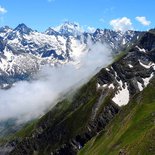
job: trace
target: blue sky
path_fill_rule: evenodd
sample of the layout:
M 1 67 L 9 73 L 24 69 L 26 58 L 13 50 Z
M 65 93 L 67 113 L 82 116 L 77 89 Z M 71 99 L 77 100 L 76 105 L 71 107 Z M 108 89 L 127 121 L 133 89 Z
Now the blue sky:
M 39 31 L 43 31 L 49 27 L 56 26 L 60 24 L 65 20 L 77 22 L 85 28 L 89 27 L 100 28 L 105 29 L 103 28 L 108 28 L 118 30 L 118 29 L 123 30 L 129 29 L 142 30 L 147 30 L 155 26 L 154 16 L 155 0 L 96 0 L 0 0 L 0 27 L 6 25 L 14 28 L 20 23 L 24 23 L 28 26 Z

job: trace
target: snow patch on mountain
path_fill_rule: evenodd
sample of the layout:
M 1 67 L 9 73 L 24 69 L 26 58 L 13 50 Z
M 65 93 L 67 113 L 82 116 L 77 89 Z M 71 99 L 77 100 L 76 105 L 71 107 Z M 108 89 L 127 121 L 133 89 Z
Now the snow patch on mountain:
M 107 87 L 110 88 L 114 89 L 115 87 L 113 83 L 112 83 Z
M 144 89 L 141 83 L 137 81 L 137 84 L 140 92 L 141 91 Z
M 153 66 L 155 65 L 155 64 L 150 62 L 147 64 L 142 63 L 140 60 L 138 60 L 141 66 L 143 66 L 143 67 L 148 69 Z
M 129 64 L 127 65 L 131 68 L 133 68 L 133 65 Z
M 72 22 L 67 21 L 65 22 L 63 23 L 65 24 L 62 24 L 56 27 L 52 28 L 54 30 L 57 32 L 58 32 L 62 35 L 68 36 L 69 35 L 76 36 L 82 34 L 84 31 L 82 27 L 77 23 L 76 22 L 72 23 Z
M 153 73 L 149 76 L 151 77 L 143 78 L 142 78 L 144 82 L 144 86 L 146 87 L 147 86 L 154 75 L 154 73 Z
M 136 47 L 140 52 L 144 52 L 145 53 L 147 51 L 143 48 L 141 48 L 137 46 Z
M 122 87 L 120 91 L 119 89 L 118 93 L 117 91 L 114 97 L 112 98 L 112 102 L 113 101 L 120 106 L 126 105 L 129 101 L 130 97 L 130 96 L 127 84 L 125 82 L 125 87 L 124 88 Z

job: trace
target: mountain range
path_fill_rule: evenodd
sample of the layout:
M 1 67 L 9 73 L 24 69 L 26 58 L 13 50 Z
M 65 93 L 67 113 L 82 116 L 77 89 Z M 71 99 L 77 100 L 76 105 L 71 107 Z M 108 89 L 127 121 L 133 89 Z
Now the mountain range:
M 100 43 L 103 44 L 107 44 L 112 51 L 112 54 L 116 55 L 120 51 L 125 47 L 125 45 L 132 41 L 137 40 L 141 36 L 142 32 L 134 31 L 127 31 L 124 33 L 106 29 L 102 30 L 103 29 L 98 29 L 93 33 L 85 32 L 78 24 L 69 22 L 65 22 L 65 23 L 58 26 L 54 28 L 49 28 L 44 32 L 38 32 L 28 27 L 24 24 L 19 24 L 16 28 L 12 29 L 7 26 L 0 28 L 0 88 L 8 88 L 14 83 L 21 80 L 26 80 L 32 77 L 42 66 L 47 65 L 54 66 L 64 64 L 71 61 L 78 61 L 78 59 L 81 54 L 90 50 L 90 44 Z
M 11 64 L 17 59 L 24 61 L 21 57 L 23 57 L 28 61 L 32 56 L 38 64 L 34 72 L 35 73 L 42 65 L 47 64 L 54 65 L 67 63 L 73 61 L 77 61 L 79 52 L 88 52 L 90 47 L 88 42 L 89 38 L 94 43 L 107 44 L 110 48 L 114 57 L 113 63 L 102 69 L 87 82 L 73 93 L 67 95 L 43 116 L 29 122 L 19 130 L 1 140 L 0 154 L 21 155 L 84 155 L 144 155 L 148 154 L 151 155 L 155 154 L 155 125 L 155 102 L 154 91 L 155 81 L 154 77 L 155 67 L 155 30 L 153 29 L 146 32 L 128 31 L 124 33 L 105 29 L 106 30 L 97 29 L 94 33 L 82 32 L 78 25 L 68 22 L 55 28 L 50 28 L 43 33 L 34 31 L 22 24 L 13 30 L 7 27 L 3 28 L 1 32 L 2 41 L 1 56 L 2 63 L 6 62 Z M 6 70 L 1 69 L 10 79 L 23 74 L 17 70 Z M 18 78 L 18 80 L 24 80 L 28 78 L 34 71 L 29 69 L 25 69 L 27 76 L 24 75 L 24 78 Z M 5 53 L 10 52 L 14 58 L 9 61 Z M 12 43 L 8 37 L 9 35 L 14 38 Z M 49 54 L 49 47 L 55 54 Z M 54 38 L 53 41 L 49 39 Z

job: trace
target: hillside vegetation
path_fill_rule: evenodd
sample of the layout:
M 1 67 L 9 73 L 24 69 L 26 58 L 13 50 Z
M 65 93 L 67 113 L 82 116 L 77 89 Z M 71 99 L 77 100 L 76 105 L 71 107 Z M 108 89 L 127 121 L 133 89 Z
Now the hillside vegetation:
M 145 91 L 138 93 L 140 94 L 135 95 L 128 105 L 124 106 L 113 120 L 106 128 L 106 129 L 101 132 L 95 137 L 88 142 L 85 146 L 79 153 L 79 155 L 116 155 L 120 154 L 123 155 L 154 155 L 155 153 L 155 94 L 154 96 L 155 90 L 155 80 L 152 80 L 152 81 L 148 87 L 143 90 Z

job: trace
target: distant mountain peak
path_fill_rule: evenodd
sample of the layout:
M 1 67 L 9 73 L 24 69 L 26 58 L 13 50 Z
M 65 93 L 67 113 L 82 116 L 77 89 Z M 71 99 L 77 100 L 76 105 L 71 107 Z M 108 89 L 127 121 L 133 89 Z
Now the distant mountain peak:
M 82 27 L 80 27 L 80 25 L 78 23 L 74 22 L 65 21 L 64 23 L 54 28 L 53 29 L 63 35 L 68 36 L 76 36 L 82 33 L 83 31 Z
M 79 24 L 75 22 L 65 21 L 63 25 L 66 26 L 73 26 L 74 28 L 78 27 L 77 28 L 81 26 Z
M 18 31 L 23 34 L 28 34 L 33 31 L 32 29 L 28 27 L 23 23 L 19 24 L 14 30 L 14 31 Z
M 0 27 L 0 32 L 4 33 L 2 32 L 8 32 L 6 31 L 13 30 L 8 26 L 3 26 L 5 27 Z
M 51 35 L 59 35 L 59 32 L 55 31 L 53 28 L 49 27 L 45 32 L 46 34 Z

